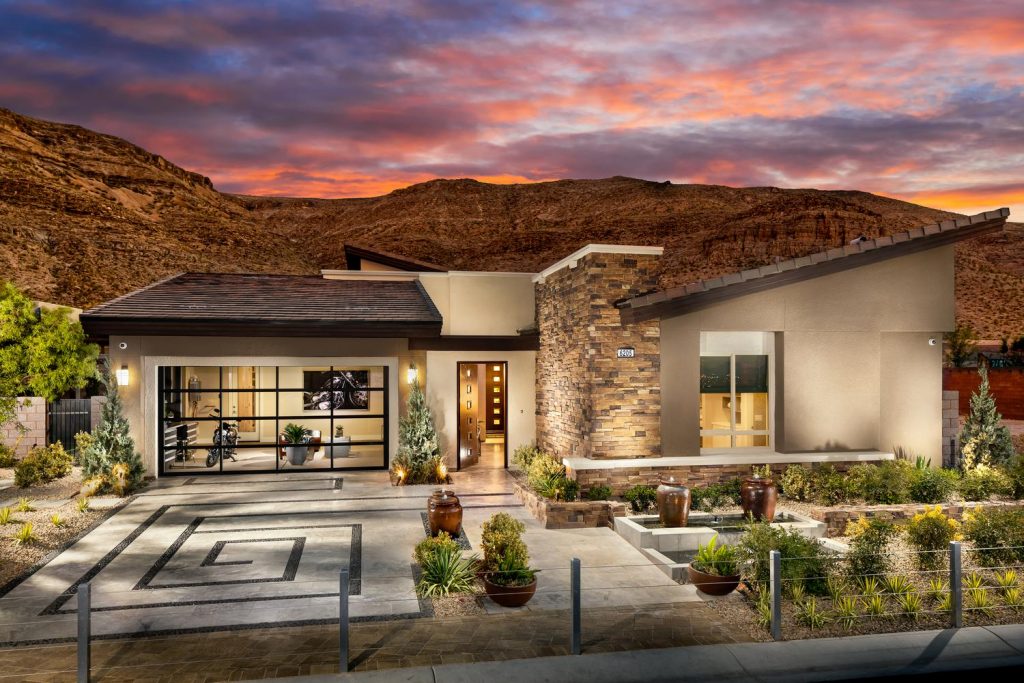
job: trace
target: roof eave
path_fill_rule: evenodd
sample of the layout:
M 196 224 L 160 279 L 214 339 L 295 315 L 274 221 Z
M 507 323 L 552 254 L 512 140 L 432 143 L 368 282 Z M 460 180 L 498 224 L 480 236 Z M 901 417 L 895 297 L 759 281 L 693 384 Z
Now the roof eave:
M 81 322 L 86 333 L 92 338 L 122 336 L 289 337 L 376 338 L 406 338 L 437 337 L 441 334 L 442 320 L 418 321 L 394 321 L 266 320 L 159 318 L 149 318 L 82 315 Z

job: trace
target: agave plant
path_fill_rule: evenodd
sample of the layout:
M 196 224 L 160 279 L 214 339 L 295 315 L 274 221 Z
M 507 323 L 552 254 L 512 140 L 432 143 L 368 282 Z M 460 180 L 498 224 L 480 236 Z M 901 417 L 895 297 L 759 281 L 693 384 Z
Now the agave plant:
M 30 545 L 38 540 L 34 533 L 32 522 L 26 522 L 18 530 L 15 534 L 14 537 L 15 542 L 20 545 Z
M 1003 599 L 1007 607 L 1017 610 L 1024 607 L 1024 594 L 1019 587 L 1004 588 L 1003 595 Z
M 863 602 L 865 613 L 869 615 L 878 617 L 883 616 L 886 612 L 886 605 L 884 597 L 878 594 L 875 594 L 868 597 Z
M 912 590 L 912 582 L 905 576 L 899 575 L 885 577 L 885 584 L 888 592 L 896 596 L 901 596 L 908 593 Z
M 456 547 L 441 546 L 434 552 L 424 557 L 422 568 L 422 575 L 416 587 L 418 595 L 429 597 L 446 596 L 455 593 L 468 593 L 473 591 L 479 559 L 476 555 L 466 558 L 461 557 L 461 550 Z
M 922 600 L 919 594 L 915 592 L 908 592 L 897 595 L 897 604 L 904 615 L 914 620 L 917 620 L 923 608 Z
M 861 592 L 864 597 L 872 597 L 881 593 L 881 587 L 878 578 L 874 576 L 865 576 L 859 578 L 859 585 Z
M 858 612 L 857 601 L 852 597 L 845 596 L 834 601 L 833 605 L 837 620 L 844 628 L 848 630 L 852 628 Z
M 1008 569 L 1003 572 L 995 571 L 994 576 L 995 582 L 997 586 L 1003 589 L 1014 588 L 1017 584 L 1017 573 L 1012 569 Z
M 977 611 L 986 616 L 992 616 L 993 612 L 993 602 L 989 593 L 985 588 L 971 588 L 966 591 L 970 605 L 970 609 Z
M 982 589 L 984 585 L 984 578 L 977 572 L 971 572 L 963 576 L 963 587 L 972 590 Z
M 948 593 L 948 583 L 943 579 L 939 577 L 933 577 L 930 579 L 929 590 L 929 594 L 932 599 L 937 602 L 941 601 L 944 595 Z
M 818 608 L 817 598 L 810 597 L 805 600 L 797 604 L 796 613 L 797 620 L 812 630 L 823 627 L 827 621 L 827 617 L 823 611 Z

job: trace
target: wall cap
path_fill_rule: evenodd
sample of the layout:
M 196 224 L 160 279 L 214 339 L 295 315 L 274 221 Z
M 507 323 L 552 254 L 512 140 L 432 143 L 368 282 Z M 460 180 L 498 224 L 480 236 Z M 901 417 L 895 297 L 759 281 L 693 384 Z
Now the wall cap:
M 533 282 L 540 283 L 547 277 L 567 266 L 571 268 L 575 267 L 578 261 L 589 254 L 599 253 L 645 255 L 662 256 L 665 247 L 655 246 L 621 245 L 603 244 L 588 244 L 560 260 L 533 276 Z
M 892 452 L 870 451 L 842 451 L 840 452 L 808 452 L 787 454 L 771 452 L 762 452 L 746 454 L 734 453 L 696 456 L 658 457 L 618 459 L 591 459 L 579 457 L 563 458 L 562 462 L 568 469 L 578 471 L 650 468 L 692 467 L 723 465 L 743 465 L 836 462 L 864 462 L 896 459 Z

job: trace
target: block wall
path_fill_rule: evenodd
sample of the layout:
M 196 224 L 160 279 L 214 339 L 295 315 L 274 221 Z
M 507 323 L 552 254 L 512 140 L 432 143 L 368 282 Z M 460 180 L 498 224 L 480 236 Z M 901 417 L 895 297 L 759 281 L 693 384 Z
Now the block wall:
M 35 445 L 46 446 L 46 403 L 45 399 L 37 397 L 18 398 L 18 406 L 15 420 L 0 426 L 0 442 L 12 448 L 17 444 L 16 455 L 23 456 Z M 26 431 L 22 432 L 17 426 L 19 422 Z

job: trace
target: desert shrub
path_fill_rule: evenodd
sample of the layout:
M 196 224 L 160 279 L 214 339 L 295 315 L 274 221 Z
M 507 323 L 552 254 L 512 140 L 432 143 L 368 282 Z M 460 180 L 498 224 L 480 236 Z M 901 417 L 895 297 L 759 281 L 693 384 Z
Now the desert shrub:
M 915 469 L 911 477 L 909 492 L 910 497 L 913 502 L 935 504 L 946 502 L 956 490 L 959 484 L 959 477 L 956 471 L 945 469 Z
M 1019 450 L 1015 456 L 1004 466 L 1003 471 L 1006 476 L 1007 486 L 1007 493 L 1017 500 L 1024 498 L 1024 451 Z
M 965 513 L 962 527 L 964 537 L 973 544 L 972 554 L 980 565 L 989 567 L 1014 564 L 1024 561 L 1024 510 L 1016 509 L 981 508 Z
M 919 553 L 916 558 L 921 569 L 936 569 L 948 563 L 948 548 L 950 542 L 960 537 L 960 524 L 943 513 L 939 504 L 932 507 L 926 507 L 926 512 L 915 514 L 906 527 L 907 540 Z
M 849 472 L 850 490 L 872 504 L 897 504 L 910 502 L 910 485 L 914 469 L 913 465 L 903 460 L 884 461 L 880 465 L 862 464 L 852 467 Z
M 73 455 L 76 466 L 81 464 L 81 455 L 91 447 L 95 441 L 95 437 L 89 432 L 80 431 L 74 435 L 75 447 Z
M 424 555 L 424 561 L 421 565 L 422 575 L 416 586 L 417 593 L 422 596 L 444 596 L 455 593 L 471 593 L 475 587 L 477 566 L 479 559 L 476 555 L 466 558 L 461 557 L 461 548 L 448 546 L 440 546 L 433 551 Z
M 723 482 L 716 483 L 701 487 L 694 487 L 691 491 L 691 509 L 710 512 L 723 507 L 740 504 L 740 489 L 741 483 L 740 479 L 733 479 Z
M 883 575 L 889 571 L 891 562 L 885 550 L 899 531 L 890 521 L 876 518 L 870 519 L 862 517 L 847 526 L 847 533 L 851 538 L 848 552 L 845 557 L 849 574 L 854 577 Z
M 986 501 L 996 494 L 1009 492 L 1012 488 L 1012 483 L 1001 470 L 983 465 L 978 465 L 971 469 L 966 471 L 959 483 L 958 489 L 961 496 L 968 501 Z
M 551 479 L 565 478 L 565 467 L 555 458 L 545 453 L 538 453 L 533 459 L 527 471 L 527 480 L 530 487 L 543 495 L 542 490 L 549 486 Z
M 15 465 L 15 483 L 18 487 L 23 488 L 44 484 L 71 474 L 73 462 L 72 456 L 66 452 L 60 443 L 55 443 L 48 446 L 34 448 Z
M 484 564 L 488 570 L 495 571 L 501 558 L 506 555 L 519 553 L 523 555 L 524 562 L 528 561 L 528 557 L 526 547 L 522 540 L 521 536 L 525 531 L 525 525 L 507 513 L 501 512 L 494 515 L 488 520 L 484 522 L 482 529 L 481 546 L 484 553 Z
M 13 468 L 17 462 L 14 449 L 0 442 L 0 468 Z
M 579 497 L 579 483 L 564 476 L 552 475 L 535 487 L 535 491 L 543 497 L 555 500 L 576 501 Z
M 524 472 L 528 471 L 531 464 L 536 457 L 543 453 L 535 444 L 522 444 L 513 451 L 512 458 L 512 462 Z
M 788 466 L 781 476 L 777 480 L 781 488 L 782 494 L 794 500 L 801 501 L 807 500 L 809 495 L 809 481 L 808 470 L 802 466 L 793 464 Z
M 832 465 L 823 465 L 812 469 L 807 486 L 809 493 L 808 498 L 817 503 L 830 506 L 844 502 L 851 497 L 850 485 L 846 476 L 836 471 Z
M 632 510 L 636 512 L 644 512 L 654 505 L 657 499 L 657 494 L 655 489 L 649 486 L 643 485 L 636 485 L 625 492 L 624 499 L 629 503 Z
M 797 531 L 762 522 L 750 522 L 737 545 L 738 556 L 746 576 L 760 587 L 768 583 L 770 575 L 770 552 L 777 549 L 781 555 L 782 580 L 789 585 L 801 585 L 807 594 L 822 595 L 827 594 L 827 577 L 835 563 L 835 557 L 814 539 L 806 537 Z
M 579 499 L 580 495 L 580 485 L 576 480 L 564 478 L 562 484 L 562 496 L 565 501 L 575 501 Z
M 414 551 L 414 560 L 420 565 L 424 564 L 428 556 L 435 553 L 443 548 L 450 548 L 459 549 L 458 543 L 446 532 L 442 531 L 436 536 L 429 537 L 425 538 L 416 545 Z
M 609 500 L 612 494 L 612 490 L 610 487 L 603 485 L 598 485 L 590 488 L 587 493 L 587 498 L 592 501 Z
M 80 491 L 80 495 L 87 498 L 96 495 L 104 489 L 108 485 L 106 478 L 101 475 L 97 475 L 84 480 Z

